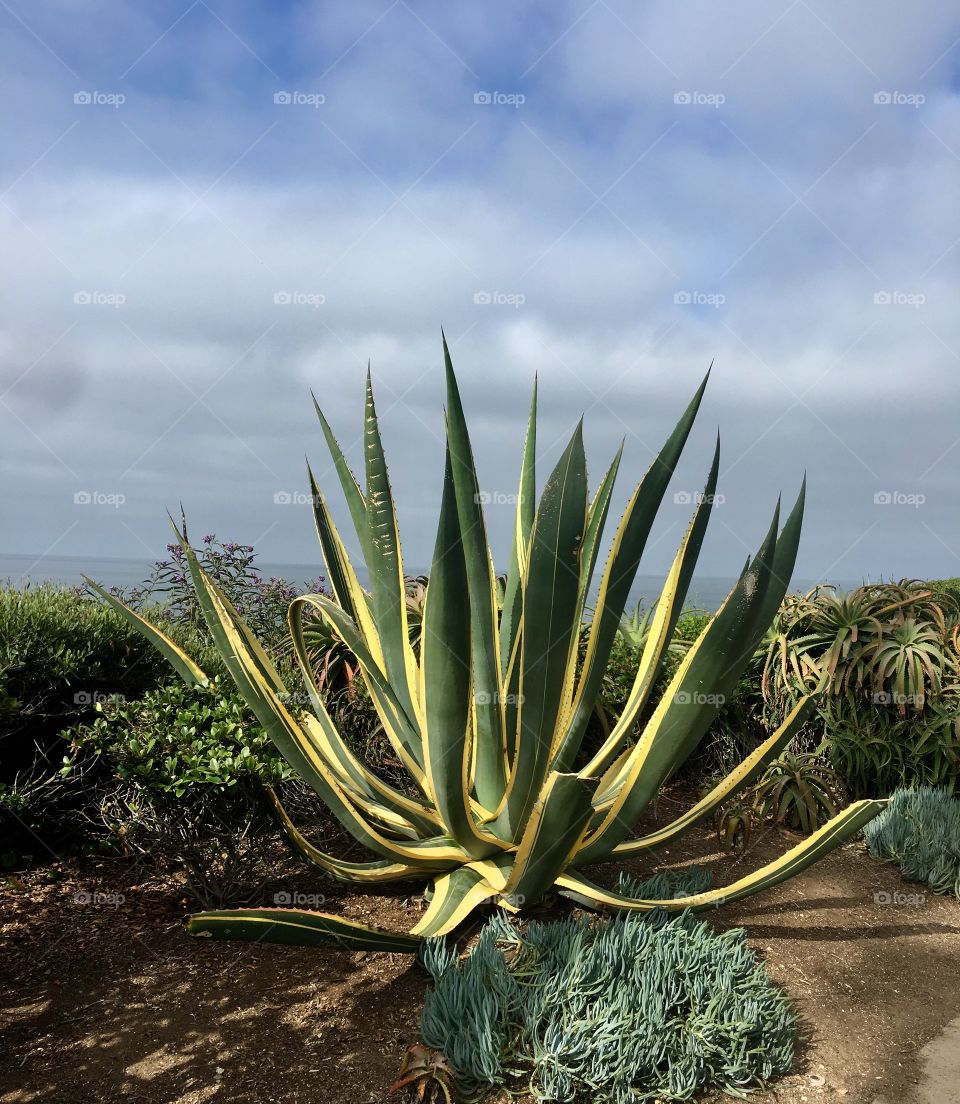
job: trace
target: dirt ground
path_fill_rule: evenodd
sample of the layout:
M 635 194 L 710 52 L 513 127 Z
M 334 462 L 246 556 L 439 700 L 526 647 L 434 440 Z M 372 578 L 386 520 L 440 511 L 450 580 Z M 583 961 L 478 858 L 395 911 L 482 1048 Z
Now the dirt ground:
M 426 975 L 406 956 L 199 941 L 186 937 L 181 920 L 192 906 L 173 879 L 117 860 L 84 859 L 9 877 L 0 884 L 0 1104 L 129 1102 L 147 1104 L 271 1104 L 380 1104 L 408 1045 L 415 1040 Z M 871 1104 L 877 1096 L 910 1103 L 921 1072 L 917 1052 L 960 1013 L 960 907 L 955 899 L 912 897 L 920 888 L 903 883 L 895 869 L 875 863 L 853 842 L 780 888 L 709 914 L 718 927 L 744 926 L 775 981 L 784 986 L 801 1013 L 804 1035 L 792 1074 L 751 1098 L 764 1104 L 844 1100 L 851 1104 Z M 322 909 L 388 927 L 407 928 L 420 905 L 396 891 L 351 895 L 294 867 L 281 883 L 263 890 L 266 903 L 277 889 L 325 896 Z M 795 842 L 783 833 L 768 831 L 739 859 L 718 852 L 713 834 L 705 828 L 663 858 L 663 864 L 714 861 L 716 884 L 724 884 L 772 858 Z

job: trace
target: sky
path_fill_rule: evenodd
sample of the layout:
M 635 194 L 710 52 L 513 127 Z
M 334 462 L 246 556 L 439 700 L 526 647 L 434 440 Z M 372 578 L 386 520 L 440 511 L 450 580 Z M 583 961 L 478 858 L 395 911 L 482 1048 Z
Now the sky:
M 762 537 L 778 493 L 791 500 L 807 472 L 808 506 L 796 575 L 809 580 L 960 575 L 960 311 L 960 9 L 949 3 L 627 3 L 213 2 L 144 3 L 0 0 L 2 295 L 0 322 L 0 451 L 4 554 L 156 558 L 169 538 L 165 512 L 184 506 L 192 531 L 253 544 L 270 563 L 319 563 L 304 476 L 307 456 L 345 528 L 348 520 L 310 400 L 311 388 L 358 469 L 364 378 L 369 361 L 409 569 L 430 563 L 443 470 L 442 326 L 448 336 L 468 415 L 496 560 L 506 557 L 530 388 L 539 379 L 541 484 L 582 414 L 593 485 L 625 439 L 614 520 L 712 361 L 715 366 L 700 414 L 640 571 L 658 573 L 671 562 L 721 430 L 720 491 L 700 563 L 705 575 L 735 574 Z

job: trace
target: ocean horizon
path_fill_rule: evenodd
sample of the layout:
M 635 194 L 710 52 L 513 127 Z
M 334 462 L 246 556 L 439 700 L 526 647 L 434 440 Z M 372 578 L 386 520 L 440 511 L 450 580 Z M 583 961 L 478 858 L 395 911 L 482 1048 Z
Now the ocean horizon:
M 56 555 L 28 555 L 0 553 L 0 583 L 9 583 L 17 587 L 48 583 L 72 586 L 82 584 L 84 574 L 106 587 L 127 587 L 142 584 L 150 574 L 154 562 L 135 558 Z M 695 575 L 690 588 L 687 605 L 715 613 L 735 582 L 732 576 Z M 312 564 L 284 563 L 257 560 L 255 565 L 265 578 L 281 577 L 301 587 L 325 573 L 320 559 Z M 640 601 L 647 607 L 659 597 L 665 578 L 665 574 L 637 574 L 626 608 L 633 609 Z M 792 580 L 789 590 L 796 592 L 807 592 L 819 583 L 830 582 L 840 590 L 848 590 L 862 584 L 857 581 L 835 579 L 827 580 L 797 579 Z M 421 569 L 413 568 L 407 573 L 416 575 Z M 358 569 L 361 582 L 365 582 L 364 573 Z

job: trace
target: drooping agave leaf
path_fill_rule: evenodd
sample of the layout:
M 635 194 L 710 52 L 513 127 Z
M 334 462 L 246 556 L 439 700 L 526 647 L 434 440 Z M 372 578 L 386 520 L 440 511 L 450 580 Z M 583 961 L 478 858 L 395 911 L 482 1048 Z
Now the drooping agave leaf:
M 290 909 L 250 909 L 200 913 L 192 915 L 187 922 L 190 935 L 224 940 L 240 940 L 261 943 L 304 945 L 335 945 L 347 950 L 379 951 L 397 953 L 417 953 L 422 941 L 414 936 L 371 927 L 328 914 Z
M 343 881 L 362 884 L 373 884 L 398 881 L 407 878 L 422 877 L 424 872 L 421 868 L 384 859 L 360 863 L 342 860 L 315 847 L 296 826 L 272 789 L 268 786 L 266 790 L 292 848 L 309 864 Z M 440 864 L 437 871 L 445 870 L 449 864 Z
M 769 763 L 781 753 L 800 730 L 813 711 L 816 700 L 811 694 L 797 703 L 777 730 L 689 810 L 679 818 L 655 832 L 643 837 L 621 843 L 614 848 L 612 854 L 619 856 L 631 855 L 660 847 L 676 838 L 704 819 L 757 779 Z
M 394 684 L 389 681 L 368 649 L 356 625 L 339 606 L 324 595 L 301 595 L 293 601 L 292 608 L 308 605 L 316 609 L 335 633 L 355 655 L 360 664 L 367 687 L 387 736 L 404 765 L 422 787 L 424 783 L 422 736 L 418 726 L 413 722 L 394 692 Z
M 158 628 L 131 608 L 87 577 L 83 576 L 85 583 L 98 593 L 106 602 L 149 641 L 167 660 L 182 679 L 189 685 L 202 685 L 208 681 L 208 677 L 192 659 L 177 645 Z
M 421 920 L 411 929 L 411 934 L 422 937 L 443 935 L 453 930 L 480 904 L 496 902 L 503 884 L 502 874 L 496 882 L 489 881 L 491 870 L 497 875 L 497 868 L 494 863 L 472 862 L 453 871 L 435 877 L 433 885 L 434 893 L 429 905 Z
M 886 806 L 886 800 L 865 800 L 853 804 L 833 818 L 819 830 L 772 862 L 729 885 L 695 895 L 656 900 L 636 899 L 595 885 L 578 873 L 568 872 L 558 877 L 556 883 L 563 894 L 588 907 L 614 907 L 631 911 L 649 911 L 656 908 L 699 911 L 729 903 L 764 889 L 770 888 L 799 873 L 853 836 Z
M 302 606 L 314 606 L 322 596 L 303 595 L 291 603 L 289 621 L 294 653 L 300 665 L 315 714 L 303 713 L 299 721 L 328 764 L 345 784 L 356 800 L 366 797 L 386 804 L 389 808 L 401 813 L 426 836 L 443 830 L 443 823 L 435 808 L 424 800 L 403 793 L 362 764 L 330 720 L 322 697 L 314 686 L 301 613 Z M 373 685 L 372 699 L 379 709 L 380 720 L 389 741 L 403 761 L 409 761 L 412 774 L 425 785 L 425 777 L 406 745 L 419 748 L 419 739 L 403 722 L 402 715 L 392 700 L 379 701 L 380 682 L 374 674 L 370 679 Z M 339 612 L 345 626 L 349 620 L 344 612 Z M 354 636 L 350 638 L 355 646 L 363 647 Z
M 307 731 L 297 721 L 285 704 L 291 697 L 282 684 L 276 689 L 269 673 L 262 672 L 237 625 L 241 620 L 235 610 L 202 569 L 189 545 L 184 541 L 185 553 L 209 627 L 218 643 L 222 640 L 221 653 L 241 693 L 259 721 L 287 761 L 321 797 L 344 827 L 370 850 L 384 858 L 429 868 L 448 861 L 459 862 L 468 856 L 450 839 L 443 836 L 414 841 L 394 840 L 377 830 L 362 813 Z M 318 718 L 322 724 L 333 725 L 324 709 Z

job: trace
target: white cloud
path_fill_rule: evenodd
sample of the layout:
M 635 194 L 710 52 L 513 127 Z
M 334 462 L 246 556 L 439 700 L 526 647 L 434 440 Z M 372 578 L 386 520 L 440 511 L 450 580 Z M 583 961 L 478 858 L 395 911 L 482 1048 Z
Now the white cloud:
M 923 17 L 891 5 L 883 17 L 846 6 L 816 15 L 802 2 L 756 42 L 779 14 L 763 6 L 616 9 L 669 68 L 657 62 L 602 4 L 573 28 L 524 79 L 521 72 L 568 26 L 556 14 L 525 38 L 508 21 L 429 17 L 449 49 L 402 10 L 389 15 L 321 79 L 322 74 L 386 6 L 331 19 L 326 6 L 302 17 L 297 40 L 278 56 L 277 35 L 257 38 L 279 83 L 228 34 L 204 21 L 201 37 L 172 32 L 130 77 L 128 102 L 110 114 L 72 105 L 75 78 L 31 40 L 6 42 L 16 108 L 4 221 L 6 325 L 0 339 L 0 413 L 12 550 L 41 551 L 60 537 L 74 552 L 137 555 L 166 541 L 164 511 L 184 499 L 197 526 L 261 543 L 268 560 L 303 561 L 314 554 L 308 512 L 273 506 L 274 492 L 301 486 L 304 450 L 326 471 L 307 391 L 312 385 L 356 460 L 364 364 L 371 357 L 410 563 L 423 567 L 430 552 L 442 453 L 441 323 L 453 343 L 483 478 L 491 488 L 512 492 L 532 374 L 541 374 L 543 475 L 584 409 L 594 477 L 625 434 L 624 484 L 639 476 L 713 356 L 718 366 L 680 481 L 698 486 L 720 422 L 725 497 L 705 553 L 709 573 L 732 572 L 761 532 L 778 489 L 791 497 L 804 467 L 811 473 L 810 511 L 799 574 L 954 574 L 960 543 L 951 476 L 960 460 L 953 410 L 960 340 L 956 318 L 960 222 L 953 202 L 960 170 L 960 117 L 950 78 L 952 55 L 929 68 L 957 36 L 956 17 L 945 5 L 925 5 Z M 125 490 L 124 510 L 77 516 L 71 494 L 87 484 Z M 105 88 L 116 74 L 77 22 L 84 81 Z M 274 106 L 272 89 L 324 86 L 323 108 Z M 473 104 L 476 86 L 525 92 L 522 107 Z M 878 508 L 873 495 L 888 490 L 927 495 L 922 509 Z M 877 88 L 924 91 L 920 107 L 873 104 Z M 721 107 L 673 104 L 677 89 L 724 93 Z M 163 27 L 128 25 L 130 62 Z M 491 511 L 496 542 L 509 540 L 509 519 Z M 650 568 L 665 565 L 674 537 L 657 544 Z M 659 534 L 680 521 L 668 507 Z M 178 83 L 161 79 L 174 56 Z

